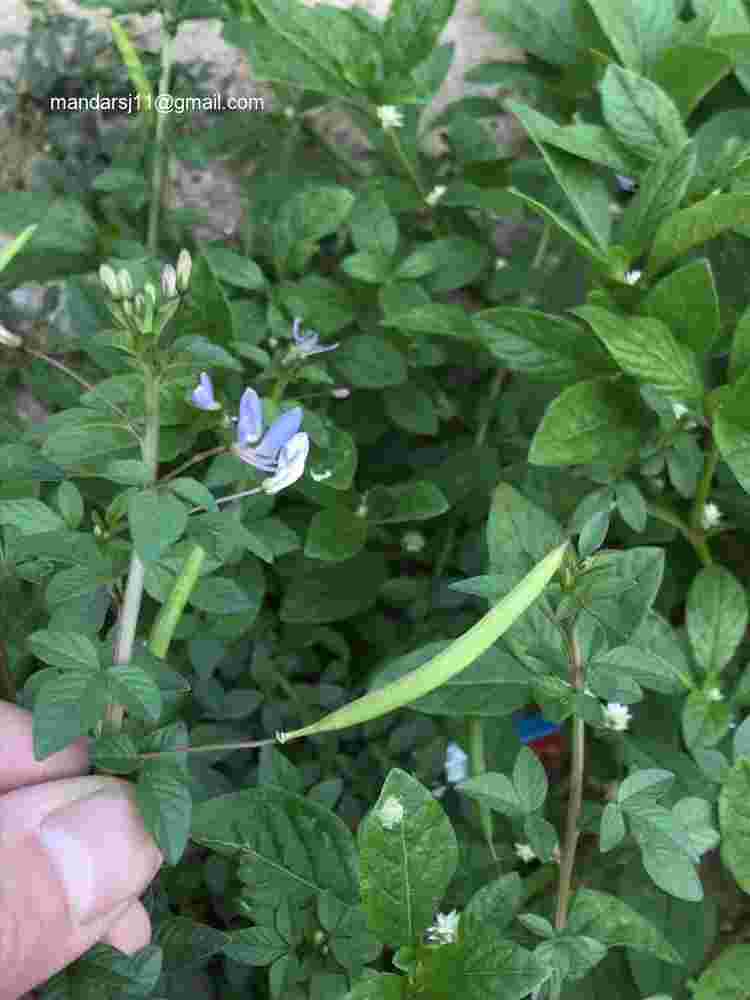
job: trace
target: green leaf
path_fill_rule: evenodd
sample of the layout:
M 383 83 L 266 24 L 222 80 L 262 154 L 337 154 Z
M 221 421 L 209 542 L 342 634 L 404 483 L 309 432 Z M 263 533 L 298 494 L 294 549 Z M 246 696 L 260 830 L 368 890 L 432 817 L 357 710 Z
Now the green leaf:
M 669 771 L 662 769 L 643 769 L 632 772 L 619 786 L 617 796 L 617 801 L 620 806 L 626 809 L 636 809 L 646 804 L 652 804 L 665 794 L 674 782 L 674 775 Z
M 84 502 L 80 492 L 73 482 L 66 480 L 59 485 L 55 496 L 56 504 L 67 526 L 72 530 L 78 528 L 83 520 L 84 512 Z
M 489 258 L 488 249 L 482 244 L 465 237 L 456 236 L 445 238 L 421 245 L 421 251 L 428 254 L 435 263 L 435 267 L 430 269 L 430 274 L 424 283 L 431 294 L 442 294 L 463 287 L 476 281 L 487 265 Z
M 385 390 L 383 396 L 385 411 L 394 424 L 410 433 L 420 435 L 437 435 L 439 428 L 439 419 L 437 410 L 430 395 L 413 383 Z
M 711 566 L 703 569 L 696 575 L 688 593 L 686 612 L 687 631 L 696 661 L 707 674 L 715 674 L 726 667 L 743 638 L 748 622 L 747 596 L 743 587 L 730 571 L 720 566 Z
M 30 498 L 15 500 L 0 500 L 0 525 L 14 527 L 23 535 L 29 535 L 48 532 L 57 531 L 65 527 L 63 520 L 43 502 Z
M 657 85 L 671 97 L 684 119 L 688 118 L 706 94 L 733 70 L 733 61 L 730 55 L 707 45 L 673 45 L 661 54 L 651 70 L 650 77 Z
M 685 828 L 696 852 L 701 855 L 717 846 L 720 839 L 719 833 L 714 827 L 712 822 L 713 814 L 713 807 L 707 800 L 697 797 L 686 797 L 677 802 L 673 808 L 673 815 Z
M 347 995 L 346 1000 L 404 1000 L 407 981 L 406 977 L 398 975 L 378 973 L 356 983 Z
M 548 208 L 544 203 L 533 198 L 513 187 L 505 189 L 509 195 L 519 199 L 554 225 L 563 233 L 571 239 L 580 251 L 597 265 L 608 272 L 610 268 L 609 256 L 597 247 L 584 235 L 559 214 Z
M 731 719 L 731 710 L 727 704 L 713 701 L 702 691 L 692 691 L 684 703 L 682 713 L 682 730 L 686 745 L 692 750 L 695 747 L 710 747 L 718 743 L 727 733 Z
M 111 584 L 115 577 L 111 570 L 104 565 L 93 563 L 88 563 L 81 565 L 76 565 L 55 574 L 48 585 L 45 594 L 47 604 L 50 609 L 83 596 L 93 594 L 100 588 Z
M 615 488 L 617 501 L 617 507 L 620 515 L 629 527 L 635 531 L 641 532 L 645 529 L 648 516 L 646 502 L 639 488 L 634 482 L 626 480 L 617 483 Z
M 296 272 L 301 272 L 317 248 L 318 241 L 335 231 L 346 222 L 351 212 L 355 199 L 352 192 L 343 187 L 323 186 L 300 191 L 283 204 L 273 230 L 274 255 L 279 263 Z M 272 4 L 276 0 L 263 0 Z
M 247 589 L 234 579 L 213 576 L 200 581 L 189 596 L 189 603 L 202 611 L 215 615 L 247 615 L 248 627 L 259 611 L 265 591 L 265 583 L 261 572 L 252 572 L 252 578 L 248 581 L 254 584 L 251 589 Z M 258 567 L 254 562 L 253 567 Z
M 141 491 L 131 495 L 128 505 L 128 518 L 134 545 L 143 562 L 156 562 L 168 548 L 181 537 L 187 525 L 188 512 L 184 504 L 168 493 L 161 493 L 154 491 Z
M 265 287 L 266 279 L 258 265 L 252 259 L 245 257 L 227 248 L 209 245 L 204 248 L 203 252 L 215 276 L 227 284 L 250 291 L 256 291 Z
M 360 825 L 358 832 L 360 863 L 360 890 L 370 929 L 383 941 L 392 946 L 415 944 L 430 924 L 457 867 L 458 844 L 450 822 L 434 796 L 415 779 L 401 770 L 394 769 L 389 772 L 376 804 Z
M 141 764 L 137 748 L 132 738 L 127 733 L 119 732 L 101 736 L 92 742 L 91 756 L 92 762 L 96 768 L 116 774 L 124 774 L 131 773 L 139 768 Z
M 85 728 L 82 716 L 81 704 L 86 690 L 92 681 L 92 673 L 87 670 L 76 670 L 70 669 L 60 676 L 46 680 L 36 697 L 33 712 L 33 739 L 35 760 L 40 761 L 63 749 L 85 734 Z
M 404 383 L 407 379 L 407 366 L 403 354 L 387 341 L 369 334 L 362 334 L 349 338 L 341 344 L 332 361 L 342 379 L 357 387 L 369 389 L 377 389 Z
M 650 610 L 659 591 L 664 574 L 665 556 L 663 549 L 643 546 L 621 551 L 604 551 L 595 556 L 595 563 L 599 571 L 596 582 L 586 585 L 584 576 L 584 613 L 591 616 L 597 624 L 603 628 L 610 644 L 614 646 L 629 640 L 643 623 Z
M 487 349 L 508 368 L 525 373 L 536 380 L 560 383 L 571 382 L 613 372 L 616 368 L 596 339 L 582 333 L 581 326 L 567 319 L 538 311 L 507 307 L 499 307 L 472 314 Z
M 328 934 L 328 941 L 332 954 L 338 963 L 348 970 L 354 978 L 366 964 L 375 960 L 382 951 L 382 944 L 368 929 L 366 914 L 362 906 L 346 906 L 329 893 L 324 893 L 318 897 L 318 916 L 322 926 Z
M 43 452 L 51 461 L 63 466 L 81 465 L 108 453 L 136 447 L 138 442 L 132 431 L 119 425 L 110 422 L 92 412 L 92 416 L 81 424 L 66 427 L 49 435 L 43 447 Z
M 169 489 L 187 501 L 200 507 L 204 507 L 210 512 L 218 512 L 219 508 L 213 495 L 204 484 L 190 477 L 180 477 L 169 481 Z
M 678 400 L 695 401 L 701 399 L 704 391 L 703 382 L 694 353 L 689 349 L 679 344 L 671 332 L 660 320 L 635 316 L 624 318 L 596 306 L 582 306 L 573 311 L 590 324 L 612 356 L 626 373 L 644 382 L 653 384 L 669 397 Z
M 340 562 L 351 558 L 361 551 L 367 538 L 367 521 L 346 507 L 334 506 L 320 511 L 313 517 L 308 530 L 304 552 L 308 558 L 331 562 Z
M 625 836 L 626 829 L 622 811 L 614 802 L 608 802 L 605 807 L 601 818 L 599 850 L 603 853 L 610 851 L 621 843 Z
M 684 198 L 696 169 L 697 153 L 694 143 L 688 143 L 682 148 L 670 151 L 658 158 L 649 168 L 641 179 L 638 192 L 625 209 L 618 234 L 618 243 L 626 247 L 633 259 L 639 257 L 648 247 L 661 221 L 674 213 Z
M 124 485 L 147 486 L 152 480 L 151 471 L 145 463 L 137 460 L 121 460 L 108 463 L 104 471 L 104 476 L 114 482 Z
M 244 364 L 223 347 L 199 335 L 180 336 L 171 346 L 175 354 L 186 354 L 197 365 L 207 368 L 222 368 L 240 372 L 244 370 Z
M 154 943 L 162 949 L 166 968 L 184 971 L 204 965 L 210 958 L 220 952 L 231 938 L 229 934 L 208 925 L 199 923 L 185 916 L 169 916 L 159 924 L 154 936 Z
M 721 848 L 721 858 L 745 893 L 750 893 L 750 759 L 741 756 L 733 765 L 721 790 L 719 801 L 719 816 L 722 839 Z
M 289 951 L 289 944 L 274 927 L 260 924 L 252 927 L 244 927 L 231 932 L 230 941 L 223 947 L 223 953 L 233 961 L 253 966 L 267 966 Z
M 432 692 L 410 704 L 409 709 L 423 714 L 463 718 L 467 716 L 490 717 L 504 717 L 525 706 L 529 699 L 529 674 L 509 653 L 496 645 L 491 647 L 463 671 Z M 390 660 L 372 679 L 369 689 L 374 691 L 419 667 L 449 645 L 447 639 L 430 643 Z
M 745 1000 L 750 994 L 748 990 L 748 968 L 750 968 L 750 944 L 741 943 L 729 945 L 708 967 L 700 976 L 692 994 L 694 1000 Z
M 670 44 L 678 26 L 675 7 L 672 2 L 661 3 L 655 0 L 587 0 L 604 32 L 624 66 L 637 72 L 645 72 L 653 62 L 656 55 Z
M 547 796 L 548 784 L 545 768 L 535 753 L 527 746 L 523 746 L 520 751 L 516 760 L 513 773 L 513 782 L 519 802 L 524 813 L 529 814 L 541 809 Z
M 529 51 L 544 61 L 556 66 L 572 66 L 583 58 L 582 43 L 572 8 L 565 0 L 552 0 L 542 6 L 532 0 L 482 0 L 481 11 L 492 30 L 518 47 Z
M 640 435 L 640 421 L 641 403 L 636 389 L 612 378 L 602 377 L 581 381 L 565 389 L 548 407 L 533 437 L 528 459 L 532 465 L 552 466 L 585 464 L 606 459 L 613 463 L 625 460 L 638 446 Z
M 675 820 L 669 811 L 658 805 L 640 807 L 629 812 L 631 830 L 641 849 L 644 868 L 655 884 L 665 892 L 685 901 L 699 901 L 703 899 L 703 888 L 693 863 L 697 856 L 684 828 Z
M 226 295 L 218 279 L 205 256 L 201 254 L 194 256 L 190 282 L 190 293 L 180 306 L 179 331 L 183 335 L 180 339 L 190 344 L 193 338 L 201 338 L 189 349 L 197 361 L 203 351 L 205 356 L 211 356 L 210 347 L 222 346 L 227 349 L 231 344 L 234 327 L 233 313 Z
M 647 161 L 654 161 L 663 155 L 665 149 L 669 151 L 681 149 L 687 142 L 689 137 L 682 122 L 679 110 L 671 99 L 659 86 L 642 76 L 611 63 L 607 69 L 601 84 L 602 112 L 606 122 L 625 146 Z
M 405 75 L 430 56 L 455 7 L 457 0 L 395 0 L 390 8 L 382 30 L 386 74 Z
M 675 694 L 684 690 L 684 683 L 679 671 L 671 662 L 653 652 L 629 645 L 622 645 L 594 657 L 589 662 L 589 669 L 594 671 L 603 666 L 616 675 L 631 678 L 643 687 L 665 694 Z
M 364 283 L 379 284 L 386 282 L 390 277 L 393 265 L 391 258 L 367 251 L 363 251 L 348 256 L 342 260 L 341 267 L 349 276 Z
M 712 239 L 729 229 L 750 224 L 750 195 L 736 194 L 715 194 L 676 213 L 661 223 L 656 233 L 648 262 L 648 274 L 651 278 L 662 271 L 673 261 L 694 248 Z
M 600 249 L 606 250 L 610 242 L 611 226 L 611 216 L 609 210 L 609 192 L 605 181 L 591 166 L 567 152 L 548 147 L 544 142 L 545 128 L 537 130 L 535 126 L 538 113 L 517 102 L 509 101 L 505 104 L 519 119 L 539 150 L 553 175 L 567 197 L 588 233 Z
M 681 956 L 651 923 L 620 899 L 607 893 L 581 888 L 574 896 L 570 911 L 567 930 L 573 934 L 585 934 L 611 947 L 626 947 L 651 954 L 663 961 L 675 964 L 682 963 Z
M 486 772 L 476 777 L 468 779 L 455 786 L 457 790 L 493 810 L 513 818 L 521 818 L 525 811 L 522 805 L 518 790 L 515 784 L 503 774 L 492 772 Z
M 182 856 L 185 849 L 190 831 L 192 802 L 189 782 L 181 764 L 167 758 L 157 758 L 145 761 L 139 775 L 136 787 L 136 802 L 147 830 L 151 834 L 170 865 L 176 865 Z
M 158 723 L 162 710 L 162 702 L 161 693 L 155 680 L 141 668 L 130 663 L 111 667 L 106 672 L 110 687 L 118 703 L 122 703 L 129 714 L 135 718 L 148 723 Z
M 276 786 L 268 785 L 242 790 L 197 804 L 193 814 L 190 838 L 226 857 L 239 859 L 242 863 L 238 873 L 257 904 L 277 905 L 283 900 L 298 905 L 320 892 L 329 891 L 345 904 L 357 903 L 357 856 L 352 834 L 341 819 L 317 803 Z
M 709 352 L 721 330 L 718 294 L 710 262 L 705 257 L 690 262 L 666 275 L 650 291 L 641 304 L 642 311 L 666 324 L 681 343 L 696 352 L 699 357 L 705 357 Z
M 22 444 L 7 444 L 0 446 L 0 481 L 21 480 L 28 480 L 46 482 L 55 482 L 65 479 L 65 470 L 43 459 L 37 450 Z
M 396 484 L 389 486 L 377 486 L 367 493 L 367 520 L 374 524 L 394 523 L 424 520 L 439 516 L 447 511 L 451 505 L 438 487 L 433 482 L 416 480 L 411 482 Z
M 720 405 L 712 426 L 713 435 L 722 457 L 746 492 L 750 492 L 750 412 L 747 406 L 747 394 L 750 377 L 750 370 L 722 396 Z
M 162 950 L 154 945 L 148 945 L 132 955 L 127 955 L 111 946 L 99 943 L 88 950 L 78 959 L 49 981 L 47 992 L 53 996 L 67 999 L 71 997 L 94 996 L 109 1000 L 125 996 L 134 1000 L 145 1000 L 153 994 L 162 973 Z
M 745 373 L 750 366 L 750 307 L 748 307 L 741 316 L 734 331 L 729 366 L 729 375 L 730 381 L 735 381 Z M 0 458 L 0 470 L 2 467 L 2 458 Z M 17 478 L 25 478 L 20 476 Z
M 300 572 L 295 574 L 286 589 L 280 611 L 281 620 L 292 624 L 321 624 L 345 619 L 372 607 L 387 576 L 386 568 L 381 555 L 374 552 L 363 551 L 351 559 L 325 567 L 318 567 L 308 562 L 303 563 Z
M 101 669 L 97 648 L 89 637 L 80 634 L 55 632 L 46 630 L 40 630 L 31 634 L 27 640 L 30 649 L 37 658 L 54 667 L 66 670 L 97 672 Z
M 389 208 L 383 192 L 379 190 L 367 191 L 357 199 L 349 219 L 353 242 L 357 250 L 370 252 L 383 257 L 390 257 L 396 252 L 399 236 L 398 223 Z
M 381 325 L 388 327 L 395 327 L 407 333 L 424 334 L 432 336 L 445 336 L 476 343 L 478 336 L 472 318 L 463 307 L 454 304 L 431 303 L 417 306 L 406 311 L 398 312 L 381 321 Z M 378 340 L 379 345 L 383 342 Z
M 523 822 L 523 833 L 524 837 L 539 860 L 546 864 L 554 859 L 556 849 L 560 849 L 557 831 L 552 824 L 537 813 L 530 813 L 525 816 Z
M 283 735 L 283 741 L 319 732 L 333 731 L 378 718 L 429 693 L 464 670 L 499 638 L 541 593 L 560 566 L 568 543 L 551 552 L 501 601 L 473 626 L 429 662 L 382 689 L 372 692 L 337 710 L 310 726 Z

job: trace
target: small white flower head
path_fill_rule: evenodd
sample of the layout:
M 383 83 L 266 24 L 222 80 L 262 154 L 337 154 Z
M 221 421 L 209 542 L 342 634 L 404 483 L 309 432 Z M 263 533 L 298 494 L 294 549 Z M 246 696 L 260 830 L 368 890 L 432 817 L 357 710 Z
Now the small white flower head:
M 382 105 L 377 108 L 377 116 L 380 121 L 382 128 L 386 130 L 393 128 L 401 128 L 404 123 L 404 118 L 403 114 L 396 106 L 390 105 Z
M 192 259 L 190 254 L 186 249 L 182 249 L 178 257 L 176 271 L 176 280 L 178 290 L 182 293 L 186 292 L 189 285 L 192 269 Z
M 636 284 L 640 279 L 642 275 L 642 271 L 635 269 L 626 272 L 624 280 L 628 284 L 632 286 Z
M 404 532 L 401 541 L 402 546 L 406 552 L 416 554 L 420 552 L 425 548 L 426 542 L 424 535 L 420 532 L 415 530 Z
M 22 338 L 0 325 L 0 346 L 17 349 L 22 346 L 23 342 Z
M 617 217 L 621 216 L 623 213 L 623 208 L 618 203 L 614 202 L 609 202 L 609 211 L 612 216 Z
M 712 702 L 720 702 L 724 700 L 724 696 L 719 687 L 714 686 L 705 692 L 707 699 Z
M 617 732 L 623 732 L 627 730 L 632 716 L 627 706 L 616 702 L 608 702 L 603 710 L 604 714 L 605 726 L 610 729 Z
M 331 397 L 338 399 L 344 399 L 348 398 L 351 394 L 351 390 L 347 387 L 337 387 L 331 391 Z
M 447 783 L 456 783 L 465 779 L 468 774 L 468 756 L 458 744 L 454 742 L 449 742 L 446 749 L 445 765 L 444 766 Z
M 503 269 L 509 266 L 509 263 L 507 259 L 503 257 L 497 257 L 495 263 L 495 270 L 498 271 Z
M 278 346 L 279 342 L 278 338 L 272 336 L 268 338 L 268 345 L 271 349 L 275 349 Z
M 709 502 L 704 505 L 703 511 L 701 517 L 701 525 L 704 531 L 707 531 L 718 526 L 722 519 L 722 514 L 719 508 L 715 503 Z
M 437 913 L 435 923 L 426 929 L 427 941 L 441 945 L 451 943 L 456 939 L 460 917 L 459 913 L 455 909 L 446 914 Z
M 536 854 L 528 843 L 515 843 L 514 846 L 516 855 L 525 863 L 529 863 L 536 859 Z
M 368 507 L 366 493 L 361 499 L 359 504 L 355 512 L 355 516 L 363 518 L 367 517 L 369 508 Z
M 559 865 L 561 862 L 561 850 L 559 844 L 557 844 L 554 849 L 552 855 L 553 861 Z
M 177 294 L 177 276 L 175 268 L 170 264 L 166 264 L 162 271 L 161 278 L 161 288 L 163 297 L 168 300 L 175 298 Z
M 381 825 L 386 829 L 392 830 L 399 826 L 403 820 L 404 814 L 404 807 L 398 798 L 394 796 L 389 796 L 383 804 L 378 814 Z
M 425 199 L 426 203 L 432 207 L 434 207 L 444 194 L 447 189 L 445 185 L 437 185 L 426 195 Z
M 688 409 L 684 404 L 679 402 L 670 402 L 675 420 L 679 421 L 690 413 Z M 696 422 L 692 420 L 689 420 L 684 422 L 685 429 L 693 429 L 697 426 Z
M 113 268 L 105 264 L 100 267 L 99 272 L 99 277 L 102 284 L 111 297 L 116 300 L 120 298 L 121 294 L 117 276 Z
M 284 116 L 289 120 L 292 120 L 296 116 L 296 112 L 294 107 L 288 104 L 283 111 Z
M 323 470 L 322 472 L 317 472 L 311 469 L 310 470 L 310 475 L 312 479 L 316 482 L 320 482 L 330 478 L 333 474 L 332 470 L 330 469 Z

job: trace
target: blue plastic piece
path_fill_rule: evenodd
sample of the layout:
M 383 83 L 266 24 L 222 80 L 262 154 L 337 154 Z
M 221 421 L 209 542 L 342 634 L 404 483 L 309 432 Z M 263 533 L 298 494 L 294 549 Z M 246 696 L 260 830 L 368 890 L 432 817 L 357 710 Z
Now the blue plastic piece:
M 520 740 L 525 745 L 560 731 L 561 726 L 548 721 L 540 714 L 528 714 L 513 717 L 513 724 Z

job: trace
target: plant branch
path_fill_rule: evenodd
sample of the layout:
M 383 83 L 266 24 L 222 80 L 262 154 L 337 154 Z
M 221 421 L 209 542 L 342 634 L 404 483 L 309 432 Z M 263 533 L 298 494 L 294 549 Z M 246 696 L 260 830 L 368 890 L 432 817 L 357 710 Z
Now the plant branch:
M 236 743 L 229 743 L 202 745 L 197 747 L 185 746 L 180 746 L 163 751 L 143 753 L 138 755 L 139 759 L 150 759 L 159 757 L 168 754 L 181 752 L 190 753 L 213 752 L 218 751 L 242 749 L 253 749 L 276 743 L 277 741 L 275 737 L 254 741 L 248 741 Z
M 479 717 L 471 717 L 468 723 L 469 729 L 471 774 L 476 777 L 486 772 L 487 768 L 484 741 L 484 720 Z M 480 823 L 493 860 L 497 862 L 498 858 L 494 844 L 493 817 L 490 809 L 486 804 L 479 802 L 478 809 Z
M 222 445 L 201 452 L 195 455 L 177 468 L 159 479 L 160 484 L 168 482 L 177 477 L 188 468 L 208 458 L 216 456 L 229 450 L 228 446 Z
M 166 152 L 165 147 L 167 114 L 160 109 L 163 101 L 170 92 L 171 82 L 174 38 L 171 31 L 165 29 L 165 38 L 161 52 L 161 75 L 159 85 L 159 94 L 157 98 L 156 123 L 154 142 L 151 200 L 149 210 L 147 244 L 150 254 L 156 254 L 158 247 L 159 224 L 164 182 Z
M 45 353 L 24 345 L 22 349 L 27 353 L 45 362 L 64 373 L 88 391 L 97 394 L 111 409 L 128 422 L 128 426 L 135 434 L 135 429 L 131 424 L 127 413 L 100 393 L 97 386 L 90 383 L 64 364 Z
M 559 931 L 565 929 L 579 832 L 578 825 L 582 806 L 585 753 L 585 724 L 583 719 L 576 715 L 573 719 L 572 760 L 570 783 L 570 792 L 566 819 L 565 838 L 560 865 L 560 873 L 555 921 L 555 928 Z M 569 649 L 572 686 L 578 691 L 584 690 L 584 677 L 580 649 L 571 629 L 569 636 Z
M 127 584 L 117 627 L 117 635 L 114 648 L 114 665 L 126 665 L 131 661 L 142 601 L 144 587 L 145 565 L 133 546 Z M 145 410 L 145 434 L 142 444 L 142 457 L 149 470 L 152 481 L 156 481 L 158 476 L 159 424 L 159 380 L 151 370 L 146 370 L 144 388 Z M 123 705 L 111 704 L 107 712 L 107 721 L 111 723 L 115 729 L 121 729 L 124 712 Z

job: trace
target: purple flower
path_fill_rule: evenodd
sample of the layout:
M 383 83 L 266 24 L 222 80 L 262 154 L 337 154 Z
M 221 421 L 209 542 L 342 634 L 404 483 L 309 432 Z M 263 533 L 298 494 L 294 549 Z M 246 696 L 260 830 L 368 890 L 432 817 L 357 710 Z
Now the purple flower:
M 215 400 L 212 382 L 207 373 L 203 372 L 200 377 L 200 381 L 198 386 L 193 392 L 191 396 L 192 401 L 195 406 L 203 410 L 210 411 L 215 411 L 221 409 L 221 404 Z
M 624 175 L 616 174 L 615 177 L 620 190 L 625 193 L 633 193 L 638 187 L 638 182 L 632 178 Z
M 309 439 L 307 434 L 300 432 L 303 416 L 302 408 L 296 407 L 281 414 L 263 434 L 262 404 L 256 392 L 248 387 L 243 394 L 240 406 L 240 413 L 237 429 L 237 441 L 232 451 L 244 462 L 272 476 L 261 484 L 266 492 L 275 493 L 299 479 L 303 472 L 309 449 Z
M 305 359 L 314 355 L 327 352 L 337 348 L 339 344 L 323 345 L 319 343 L 319 333 L 312 331 L 300 332 L 302 320 L 297 317 L 294 321 L 292 333 L 294 344 L 283 361 L 286 365 L 295 361 Z

